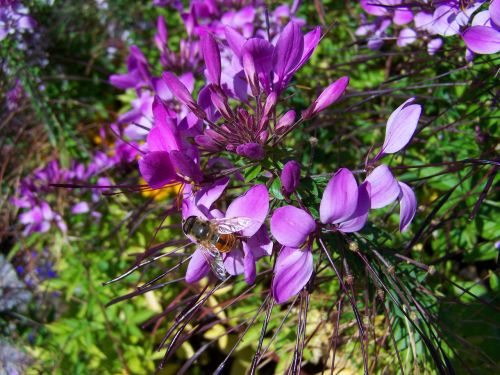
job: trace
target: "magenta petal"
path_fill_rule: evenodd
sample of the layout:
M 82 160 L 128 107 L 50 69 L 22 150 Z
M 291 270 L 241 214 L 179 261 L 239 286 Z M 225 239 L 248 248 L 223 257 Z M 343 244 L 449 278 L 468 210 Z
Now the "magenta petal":
M 224 30 L 225 34 L 226 40 L 227 41 L 229 46 L 237 57 L 241 59 L 241 51 L 243 46 L 246 41 L 246 39 L 234 29 L 228 26 L 226 26 Z
M 269 210 L 269 194 L 265 185 L 256 185 L 250 189 L 243 195 L 232 201 L 226 212 L 226 218 L 245 217 L 252 219 L 253 223 L 247 228 L 242 231 L 243 236 L 247 237 L 251 237 L 257 232 L 264 222 Z
M 465 43 L 469 49 L 478 54 L 494 54 L 500 52 L 500 31 L 496 30 L 493 28 L 485 26 L 474 26 L 467 29 L 462 35 Z
M 270 79 L 272 67 L 272 60 L 273 52 L 274 48 L 271 43 L 263 39 L 255 38 L 249 38 L 243 46 L 242 53 L 244 56 L 247 52 L 251 56 L 253 64 L 254 69 L 263 87 L 267 89 L 269 88 L 271 83 Z
M 392 113 L 388 120 L 386 127 L 386 134 L 383 146 L 382 147 L 381 153 L 388 154 L 397 152 L 406 146 L 411 139 L 416 129 L 421 113 L 422 107 L 416 104 L 406 105 L 414 100 L 413 97 L 405 102 Z
M 213 84 L 220 85 L 221 75 L 221 58 L 219 48 L 213 36 L 208 33 L 204 33 L 201 37 L 200 44 L 201 49 L 205 62 L 207 70 L 208 81 Z
M 164 52 L 166 48 L 168 37 L 168 33 L 167 28 L 164 17 L 160 15 L 157 20 L 157 32 L 155 36 L 155 41 L 156 45 L 160 52 Z
M 300 27 L 297 23 L 290 21 L 281 33 L 275 47 L 272 60 L 275 74 L 276 73 L 279 78 L 280 82 L 283 82 L 287 74 L 290 73 L 299 62 L 302 56 L 304 45 L 304 38 L 301 32 Z
M 221 196 L 228 184 L 230 180 L 228 177 L 219 179 L 212 184 L 204 187 L 196 193 L 195 198 L 195 202 L 198 207 L 203 208 L 208 211 L 211 207 L 214 202 Z
M 275 210 L 270 221 L 271 232 L 277 241 L 284 246 L 295 247 L 300 247 L 305 243 L 307 238 L 316 228 L 316 224 L 311 215 L 301 209 L 291 206 L 284 206 Z
M 290 298 L 298 294 L 307 283 L 312 275 L 313 269 L 313 257 L 310 248 L 302 250 L 288 247 L 284 247 L 279 254 L 277 258 L 272 285 L 272 291 L 275 301 L 280 304 L 285 302 Z
M 242 246 L 244 251 L 251 251 L 255 260 L 265 256 L 269 256 L 272 254 L 273 244 L 269 237 L 266 225 L 264 223 L 259 230 L 252 236 L 246 240 L 242 241 Z
M 371 188 L 369 182 L 365 182 L 359 186 L 358 195 L 358 200 L 356 209 L 354 213 L 348 221 L 339 224 L 338 228 L 341 232 L 348 233 L 354 232 L 358 231 L 362 229 L 366 223 L 371 205 L 370 200 L 370 192 Z
M 176 172 L 179 176 L 186 177 L 197 183 L 201 182 L 203 176 L 200 170 L 198 165 L 189 157 L 185 154 L 179 151 L 173 151 L 169 153 L 171 162 Z
M 371 208 L 375 209 L 384 207 L 393 202 L 397 199 L 400 193 L 400 188 L 396 179 L 395 179 L 388 166 L 384 165 L 381 165 L 376 168 L 365 179 L 370 183 L 371 187 L 370 197 L 371 201 Z
M 356 209 L 358 198 L 358 186 L 355 178 L 351 171 L 345 168 L 341 168 L 330 180 L 327 185 L 323 194 L 320 205 L 320 216 L 321 222 L 325 224 L 338 223 L 348 220 L 352 215 Z
M 162 78 L 166 84 L 169 89 L 176 98 L 184 104 L 186 105 L 190 104 L 191 105 L 195 105 L 195 102 L 186 86 L 179 80 L 176 76 L 169 72 L 165 72 L 162 74 Z
M 399 198 L 400 206 L 400 231 L 402 232 L 406 230 L 413 219 L 416 213 L 417 206 L 417 202 L 415 194 L 409 185 L 399 181 L 399 184 L 401 191 Z
M 198 248 L 193 254 L 191 259 L 188 265 L 185 277 L 186 283 L 194 283 L 198 281 L 207 275 L 210 271 L 210 267 L 205 258 L 202 252 Z
M 180 150 L 181 146 L 181 140 L 177 132 L 175 120 L 170 117 L 167 109 L 159 97 L 155 96 L 153 103 L 153 110 L 154 126 L 147 136 L 147 142 L 149 151 L 167 151 Z
M 176 180 L 177 176 L 169 156 L 169 153 L 165 151 L 157 151 L 146 154 L 138 163 L 140 172 L 142 176 L 151 188 L 155 189 L 159 188 Z
M 413 19 L 413 12 L 409 9 L 406 7 L 400 7 L 395 10 L 393 18 L 393 22 L 397 25 L 403 25 L 408 23 L 412 21 Z
M 377 4 L 385 5 L 383 1 L 377 0 L 360 0 L 360 4 L 362 8 L 366 13 L 377 16 L 384 16 L 388 13 L 388 9 L 384 6 L 374 5 Z
M 244 273 L 245 268 L 244 261 L 244 252 L 239 248 L 234 249 L 225 256 L 224 262 L 224 266 L 226 270 L 229 274 L 235 276 Z
M 291 160 L 284 165 L 280 178 L 281 179 L 282 187 L 286 194 L 290 195 L 292 193 L 296 190 L 299 184 L 300 178 L 300 168 L 301 168 L 299 163 L 293 160 Z
M 321 28 L 318 26 L 308 33 L 304 35 L 304 47 L 302 55 L 300 61 L 294 69 L 296 71 L 310 58 L 320 41 L 321 37 Z

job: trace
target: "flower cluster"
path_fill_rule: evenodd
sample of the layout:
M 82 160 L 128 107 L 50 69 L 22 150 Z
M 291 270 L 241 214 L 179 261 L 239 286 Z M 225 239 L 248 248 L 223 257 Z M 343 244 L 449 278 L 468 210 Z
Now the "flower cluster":
M 33 30 L 36 26 L 36 22 L 29 14 L 28 8 L 23 5 L 21 1 L 9 0 L 0 2 L 0 42 L 10 35 Z
M 472 60 L 474 54 L 493 54 L 500 51 L 500 1 L 460 1 L 456 0 L 440 1 L 435 4 L 426 2 L 418 3 L 399 0 L 360 0 L 361 5 L 365 12 L 377 18 L 369 23 L 362 14 L 363 23 L 356 31 L 357 36 L 368 36 L 368 47 L 372 49 L 379 49 L 388 36 L 389 28 L 393 24 L 400 29 L 397 38 L 397 46 L 402 47 L 412 44 L 418 39 L 426 40 L 428 53 L 433 56 L 443 45 L 443 37 L 460 35 L 467 46 L 466 55 L 468 61 Z
M 123 142 L 117 141 L 114 146 L 114 154 L 110 156 L 106 153 L 99 151 L 94 154 L 90 163 L 86 164 L 73 161 L 69 168 L 62 168 L 56 158 L 43 167 L 34 171 L 32 175 L 26 177 L 20 181 L 18 193 L 16 197 L 11 200 L 12 204 L 23 210 L 19 217 L 19 222 L 24 225 L 23 234 L 26 236 L 34 232 L 48 232 L 54 223 L 62 232 L 66 232 L 67 228 L 63 212 L 58 212 L 49 201 L 52 196 L 53 188 L 49 185 L 58 184 L 88 184 L 95 179 L 98 186 L 112 186 L 110 179 L 103 175 L 105 171 L 118 165 L 132 162 L 136 157 L 136 150 Z M 70 214 L 89 214 L 96 218 L 102 216 L 99 212 L 91 209 L 89 202 L 96 202 L 101 198 L 98 190 L 93 189 L 90 199 L 82 195 L 78 200 L 71 202 Z
M 314 218 L 307 208 L 300 205 L 300 198 L 293 200 L 300 182 L 301 166 L 297 161 L 291 160 L 281 168 L 269 167 L 263 174 L 269 181 L 251 186 L 225 208 L 221 203 L 232 178 L 223 173 L 231 169 L 234 180 L 242 180 L 233 163 L 262 163 L 273 158 L 273 147 L 281 145 L 284 137 L 304 122 L 319 114 L 341 97 L 350 80 L 343 76 L 331 84 L 299 115 L 286 107 L 285 92 L 295 74 L 311 57 L 321 38 L 319 26 L 304 35 L 298 22 L 290 21 L 277 36 L 269 40 L 258 35 L 247 37 L 231 26 L 224 26 L 222 35 L 218 28 L 202 30 L 199 41 L 200 56 L 205 65 L 204 74 L 207 83 L 201 87 L 196 98 L 182 78 L 167 70 L 155 81 L 157 90 L 152 102 L 152 128 L 148 132 L 139 165 L 140 174 L 153 190 L 177 184 L 182 184 L 182 220 L 192 217 L 215 222 L 242 217 L 251 224 L 236 232 L 238 240 L 234 247 L 222 255 L 223 267 L 230 275 L 243 275 L 248 284 L 254 283 L 257 273 L 257 260 L 277 254 L 272 287 L 275 302 L 282 303 L 300 291 L 310 279 L 313 269 L 313 252 L 315 241 L 325 232 L 351 233 L 361 230 L 366 223 L 370 209 L 380 208 L 399 200 L 401 208 L 400 230 L 405 230 L 416 213 L 416 198 L 410 186 L 396 180 L 386 164 L 376 165 L 384 156 L 400 151 L 410 140 L 416 128 L 422 109 L 410 99 L 394 111 L 387 122 L 385 142 L 376 156 L 366 164 L 367 178 L 359 184 L 350 169 L 341 168 L 326 186 L 319 208 L 319 218 Z M 210 273 L 209 260 L 197 240 L 198 249 L 192 254 L 186 273 L 186 282 L 196 282 Z M 301 208 L 290 205 L 275 208 L 281 203 L 270 198 L 268 186 L 278 176 L 281 180 L 283 196 L 287 202 L 297 202 Z M 269 217 L 270 229 L 274 239 L 282 247 L 275 253 L 266 222 Z M 182 106 L 174 107 L 158 90 L 160 86 L 165 92 Z M 134 66 L 138 69 L 134 74 L 141 77 L 140 58 L 128 67 Z

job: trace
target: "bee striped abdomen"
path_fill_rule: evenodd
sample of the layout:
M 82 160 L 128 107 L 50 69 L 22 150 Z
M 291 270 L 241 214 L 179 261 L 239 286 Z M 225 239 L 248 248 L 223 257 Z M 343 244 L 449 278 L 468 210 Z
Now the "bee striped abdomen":
M 236 244 L 237 239 L 235 235 L 233 234 L 223 234 L 218 237 L 218 238 L 214 245 L 221 253 L 225 253 L 228 252 L 234 248 Z

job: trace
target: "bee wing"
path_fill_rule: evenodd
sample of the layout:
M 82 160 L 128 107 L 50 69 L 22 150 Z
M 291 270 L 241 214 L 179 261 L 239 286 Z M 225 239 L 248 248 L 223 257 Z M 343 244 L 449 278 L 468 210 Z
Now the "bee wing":
M 228 234 L 237 232 L 247 228 L 254 223 L 254 220 L 247 217 L 236 217 L 234 218 L 229 218 L 215 219 L 210 221 L 217 225 L 217 230 L 219 234 Z
M 224 280 L 226 276 L 226 271 L 224 267 L 223 260 L 221 254 L 214 245 L 210 248 L 200 245 L 198 245 L 198 248 L 203 255 L 205 259 L 210 266 L 215 275 L 221 280 Z

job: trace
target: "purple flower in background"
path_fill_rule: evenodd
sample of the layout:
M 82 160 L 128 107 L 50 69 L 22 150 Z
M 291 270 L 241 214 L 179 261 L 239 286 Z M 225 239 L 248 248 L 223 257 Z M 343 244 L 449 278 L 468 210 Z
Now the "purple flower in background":
M 128 72 L 123 74 L 115 74 L 110 76 L 110 83 L 120 89 L 137 88 L 135 89 L 150 85 L 152 76 L 149 71 L 148 63 L 144 55 L 137 46 L 134 45 L 130 47 L 130 53 L 127 62 L 127 68 Z
M 21 1 L 12 0 L 14 1 L 8 1 L 0 3 L 0 41 L 8 37 L 8 36 L 33 30 L 36 26 L 36 22 L 29 14 L 28 8 L 23 5 Z
M 368 23 L 362 14 L 363 23 L 357 30 L 356 35 L 368 36 L 368 46 L 373 49 L 380 49 L 388 28 L 392 22 L 395 26 L 408 24 L 413 21 L 414 26 L 408 26 L 400 30 L 396 45 L 403 47 L 413 43 L 418 39 L 427 40 L 427 50 L 430 55 L 435 54 L 441 47 L 443 43 L 442 37 L 461 36 L 467 47 L 467 59 L 472 60 L 473 53 L 484 54 L 494 54 L 500 50 L 500 36 L 498 15 L 500 6 L 498 0 L 491 1 L 487 10 L 482 10 L 483 5 L 489 3 L 483 0 L 479 1 L 461 2 L 456 0 L 433 2 L 422 6 L 418 12 L 418 4 L 413 5 L 411 9 L 400 0 L 361 0 L 361 5 L 365 12 L 376 17 L 375 21 Z M 428 38 L 434 36 L 438 37 Z

